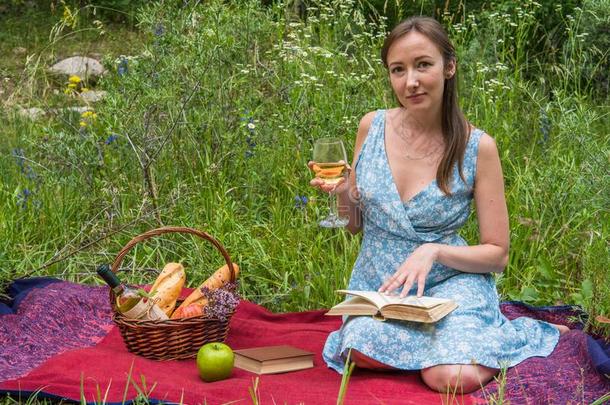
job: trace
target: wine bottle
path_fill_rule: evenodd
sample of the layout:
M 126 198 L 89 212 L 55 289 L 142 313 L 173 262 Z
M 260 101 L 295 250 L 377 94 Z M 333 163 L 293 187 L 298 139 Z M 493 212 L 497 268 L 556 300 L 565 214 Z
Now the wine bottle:
M 125 285 L 111 269 L 109 265 L 105 264 L 98 267 L 97 270 L 98 275 L 108 284 L 115 294 L 116 300 L 116 307 L 117 311 L 123 314 L 127 318 L 131 319 L 154 320 L 159 320 L 168 319 L 167 315 L 151 300 L 141 294 L 136 290 Z

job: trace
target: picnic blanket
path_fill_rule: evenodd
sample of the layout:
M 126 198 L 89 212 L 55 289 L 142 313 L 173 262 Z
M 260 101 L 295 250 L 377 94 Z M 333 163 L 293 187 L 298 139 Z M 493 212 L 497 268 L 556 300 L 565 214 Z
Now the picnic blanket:
M 180 403 L 193 404 L 250 403 L 257 375 L 237 368 L 229 379 L 210 383 L 200 381 L 194 360 L 172 361 L 152 361 L 127 352 L 117 327 L 111 321 L 107 287 L 90 286 L 46 278 L 16 280 L 8 290 L 9 300 L 0 303 L 0 393 L 23 399 L 36 392 L 41 397 L 62 398 L 91 403 L 129 403 L 140 395 L 146 396 L 150 403 Z M 416 372 L 377 372 L 356 368 L 349 381 L 345 399 L 345 404 L 435 404 L 452 399 L 461 404 L 479 404 L 501 396 L 512 404 L 531 403 L 588 403 L 610 392 L 610 381 L 603 373 L 610 373 L 610 347 L 578 330 L 583 312 L 574 306 L 535 308 L 519 303 L 502 303 L 502 312 L 510 318 L 529 316 L 571 326 L 573 330 L 562 336 L 554 352 L 548 358 L 531 358 L 506 372 L 503 393 L 498 392 L 498 383 L 494 381 L 475 393 L 449 395 L 436 393 L 425 386 Z M 341 383 L 341 376 L 326 366 L 320 355 L 328 333 L 340 327 L 341 318 L 324 316 L 326 309 L 288 313 L 272 313 L 256 303 L 242 300 L 231 320 L 227 344 L 235 349 L 280 344 L 289 344 L 314 352 L 314 368 L 281 374 L 259 376 L 256 395 L 260 404 L 335 404 Z

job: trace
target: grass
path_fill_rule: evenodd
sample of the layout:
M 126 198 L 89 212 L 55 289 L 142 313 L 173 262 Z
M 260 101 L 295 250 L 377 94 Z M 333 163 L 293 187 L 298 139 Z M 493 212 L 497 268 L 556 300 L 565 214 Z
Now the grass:
M 49 275 L 84 283 L 99 283 L 94 273 L 95 265 L 110 261 L 131 237 L 162 224 L 200 228 L 219 238 L 242 269 L 242 295 L 275 311 L 295 311 L 331 307 L 339 298 L 333 291 L 346 285 L 361 242 L 343 230 L 320 230 L 315 221 L 324 214 L 325 197 L 310 189 L 307 166 L 314 139 L 331 134 L 343 138 L 351 149 L 358 121 L 366 111 L 395 105 L 377 54 L 386 28 L 383 19 L 372 19 L 347 0 L 332 5 L 313 3 L 306 23 L 297 21 L 281 3 L 266 7 L 247 1 L 226 5 L 216 2 L 179 8 L 149 5 L 134 13 L 138 26 L 98 24 L 83 10 L 72 29 L 59 11 L 51 15 L 34 10 L 25 15 L 33 24 L 22 25 L 23 17 L 11 16 L 0 21 L 0 52 L 17 56 L 1 60 L 0 165 L 0 284 L 27 275 Z M 536 305 L 579 304 L 591 315 L 587 330 L 608 336 L 609 328 L 591 321 L 596 315 L 610 316 L 608 197 L 608 102 L 592 91 L 590 82 L 575 80 L 586 60 L 586 49 L 579 36 L 578 19 L 565 19 L 563 29 L 570 28 L 570 45 L 556 61 L 529 55 L 522 39 L 536 28 L 536 3 L 523 1 L 521 17 L 482 11 L 473 17 L 446 15 L 460 60 L 461 101 L 469 120 L 495 137 L 501 152 L 511 227 L 511 255 L 507 270 L 496 279 L 502 299 L 522 300 Z M 108 91 L 106 100 L 94 106 L 98 118 L 89 121 L 72 112 L 57 113 L 33 122 L 15 113 L 16 105 L 56 108 L 83 104 L 65 93 L 66 82 L 48 76 L 45 69 L 53 60 L 74 54 L 99 54 L 109 73 L 93 86 Z M 137 245 L 124 261 L 121 277 L 135 283 L 154 281 L 145 268 L 160 268 L 167 261 L 183 261 L 189 273 L 189 285 L 197 285 L 223 262 L 208 243 L 175 234 Z M 461 233 L 471 243 L 477 243 L 477 227 L 474 215 Z M 128 67 L 127 74 L 119 75 L 120 62 Z

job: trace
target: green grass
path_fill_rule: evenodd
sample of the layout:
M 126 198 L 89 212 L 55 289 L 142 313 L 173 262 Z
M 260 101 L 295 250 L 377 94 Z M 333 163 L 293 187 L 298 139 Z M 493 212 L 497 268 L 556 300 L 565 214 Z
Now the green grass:
M 333 291 L 346 285 L 359 248 L 360 236 L 352 237 L 344 230 L 320 230 L 315 221 L 324 214 L 325 197 L 308 187 L 310 174 L 306 166 L 314 139 L 329 135 L 341 137 L 352 147 L 359 118 L 367 111 L 395 105 L 378 55 L 386 26 L 369 20 L 360 7 L 349 6 L 347 1 L 329 7 L 313 3 L 307 23 L 298 22 L 281 4 L 264 7 L 249 1 L 181 8 L 149 6 L 135 13 L 136 26 L 104 24 L 101 30 L 83 10 L 75 28 L 60 28 L 61 13 L 12 16 L 0 20 L 0 50 L 5 56 L 21 45 L 27 54 L 1 60 L 0 165 L 0 284 L 25 275 L 49 275 L 85 283 L 100 283 L 94 274 L 95 265 L 111 261 L 131 237 L 162 224 L 201 228 L 221 240 L 241 269 L 241 295 L 276 311 L 295 311 L 330 307 L 340 299 Z M 511 226 L 511 255 L 507 270 L 497 278 L 501 298 L 525 301 L 536 305 L 581 304 L 593 319 L 597 315 L 610 316 L 608 188 L 610 118 L 607 99 L 599 99 L 586 81 L 574 80 L 588 59 L 575 22 L 565 18 L 562 29 L 571 28 L 570 45 L 556 62 L 530 55 L 520 39 L 536 30 L 535 3 L 523 2 L 523 17 L 497 17 L 487 10 L 452 26 L 451 34 L 459 50 L 462 106 L 470 120 L 496 138 L 501 154 Z M 65 82 L 48 76 L 44 69 L 55 59 L 75 53 L 101 55 L 109 73 L 94 86 L 109 92 L 105 101 L 95 106 L 98 118 L 80 130 L 81 117 L 73 113 L 53 114 L 33 123 L 15 114 L 16 105 L 50 108 L 80 104 L 64 94 Z M 153 282 L 154 275 L 142 269 L 162 267 L 165 262 L 180 260 L 186 264 L 190 286 L 197 285 L 223 262 L 208 243 L 177 234 L 140 244 L 126 257 L 122 277 L 131 282 Z M 461 233 L 471 243 L 478 243 L 474 215 Z M 119 55 L 128 55 L 129 74 L 120 77 L 116 69 Z M 590 321 L 588 329 L 608 336 L 609 329 Z M 295 204 L 295 196 L 308 196 L 307 205 Z M 105 142 L 112 133 L 120 136 L 108 146 Z M 25 17 L 34 22 L 26 27 L 22 23 Z

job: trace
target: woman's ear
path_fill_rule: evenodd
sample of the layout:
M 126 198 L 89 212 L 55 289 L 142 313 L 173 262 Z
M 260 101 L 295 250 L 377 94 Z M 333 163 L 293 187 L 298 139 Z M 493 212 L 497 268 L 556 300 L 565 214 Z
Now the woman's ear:
M 447 80 L 452 78 L 455 74 L 456 70 L 456 63 L 455 59 L 453 59 L 448 62 L 446 67 L 445 70 L 445 77 Z

